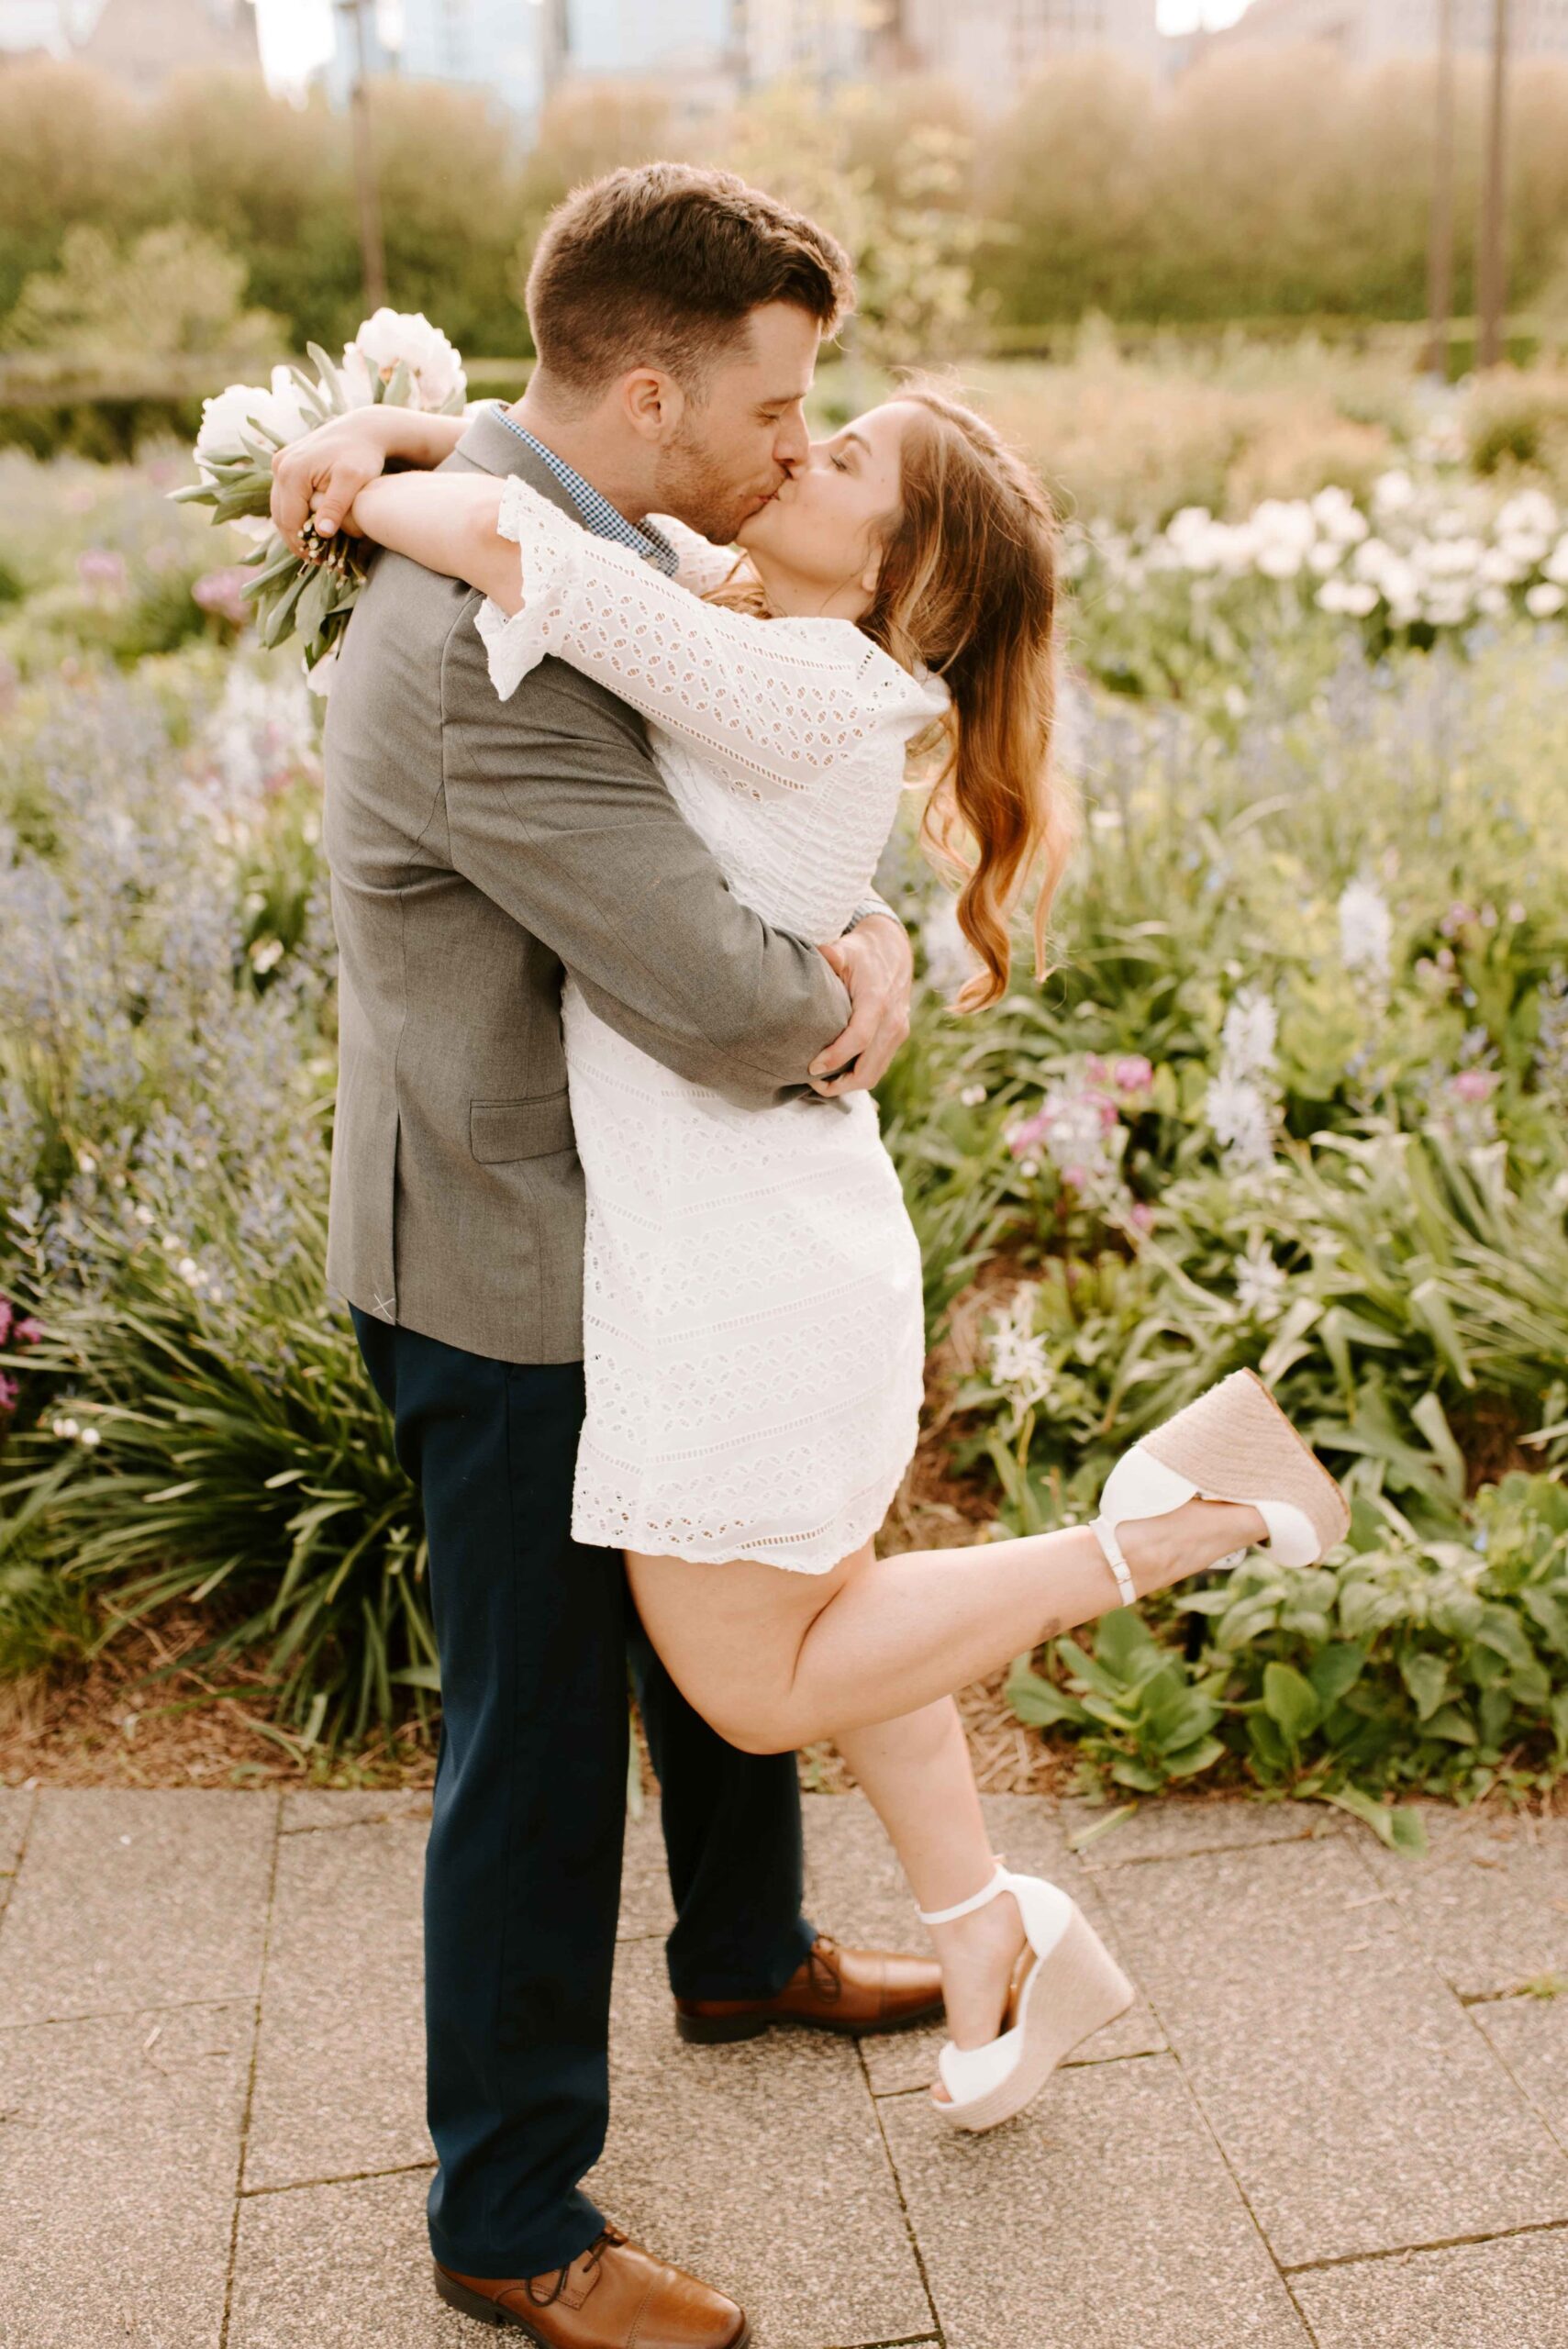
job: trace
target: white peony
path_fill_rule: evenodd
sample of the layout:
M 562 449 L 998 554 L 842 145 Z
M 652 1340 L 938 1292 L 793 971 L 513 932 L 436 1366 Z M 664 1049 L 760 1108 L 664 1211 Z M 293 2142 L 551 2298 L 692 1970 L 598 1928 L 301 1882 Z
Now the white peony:
M 406 364 L 417 392 L 417 406 L 428 412 L 439 410 L 454 394 L 466 397 L 466 380 L 460 355 L 447 337 L 421 314 L 400 314 L 384 306 L 361 324 L 344 355 L 345 370 L 373 370 L 384 384 L 389 382 L 399 362 Z

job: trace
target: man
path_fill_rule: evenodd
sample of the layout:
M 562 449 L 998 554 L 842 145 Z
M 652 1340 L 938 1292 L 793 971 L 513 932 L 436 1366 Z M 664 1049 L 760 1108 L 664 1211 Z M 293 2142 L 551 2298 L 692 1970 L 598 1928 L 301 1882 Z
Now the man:
M 811 1086 L 827 1097 L 876 1082 L 906 1031 L 910 952 L 902 929 L 878 899 L 824 952 L 770 929 L 740 903 L 662 786 L 639 718 L 565 664 L 546 661 L 505 704 L 491 687 L 469 588 L 390 555 L 378 559 L 344 644 L 328 712 L 326 841 L 340 955 L 341 1059 L 328 1263 L 426 1506 L 443 1717 L 425 1882 L 428 2121 L 439 2160 L 427 2207 L 438 2290 L 450 2305 L 568 2349 L 734 2349 L 750 2332 L 735 2301 L 630 2242 L 580 2190 L 606 2137 L 607 2022 L 626 1806 L 628 1647 L 656 1770 L 677 1920 L 667 1947 L 678 2030 L 690 2040 L 750 2037 L 779 2018 L 836 2029 L 894 2028 L 940 2009 L 940 1969 L 918 1957 L 844 1950 L 802 1918 L 802 1830 L 794 1756 L 740 1754 L 686 1706 L 639 1628 L 619 1557 L 571 1541 L 573 1468 L 582 1414 L 582 1174 L 573 1142 L 558 1007 L 563 968 L 603 1018 L 668 1066 L 762 1114 Z M 673 567 L 648 513 L 668 510 L 723 543 L 806 454 L 803 408 L 819 341 L 851 295 L 847 258 L 821 230 L 729 176 L 663 164 L 614 174 L 570 197 L 545 227 L 528 283 L 538 368 L 521 402 L 479 415 L 448 463 L 522 476 L 584 523 Z M 273 514 L 295 543 L 308 510 L 334 525 L 380 459 L 350 417 L 279 456 Z

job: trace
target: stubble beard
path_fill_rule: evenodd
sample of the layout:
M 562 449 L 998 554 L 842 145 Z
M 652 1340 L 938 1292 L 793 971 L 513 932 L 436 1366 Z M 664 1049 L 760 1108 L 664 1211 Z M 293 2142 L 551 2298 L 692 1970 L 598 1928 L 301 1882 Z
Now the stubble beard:
M 695 435 L 684 428 L 662 454 L 655 480 L 654 510 L 669 513 L 717 545 L 729 545 L 743 524 L 758 509 L 759 492 L 740 491 Z

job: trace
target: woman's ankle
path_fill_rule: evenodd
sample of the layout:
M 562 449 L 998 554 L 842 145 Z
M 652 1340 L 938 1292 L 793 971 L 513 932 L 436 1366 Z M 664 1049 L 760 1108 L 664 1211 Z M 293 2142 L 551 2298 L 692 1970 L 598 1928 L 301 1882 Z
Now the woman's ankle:
M 1268 1528 L 1260 1512 L 1248 1504 L 1193 1498 L 1163 1515 L 1130 1520 L 1118 1528 L 1118 1538 L 1140 1598 L 1208 1569 L 1235 1551 L 1267 1540 Z

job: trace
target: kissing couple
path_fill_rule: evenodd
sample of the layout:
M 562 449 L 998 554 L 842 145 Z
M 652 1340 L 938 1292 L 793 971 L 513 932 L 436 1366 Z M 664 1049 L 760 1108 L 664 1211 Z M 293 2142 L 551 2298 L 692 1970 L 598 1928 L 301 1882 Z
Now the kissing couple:
M 552 2349 L 736 2349 L 751 2333 L 737 2300 L 633 2241 L 581 2190 L 607 2129 L 606 2046 L 628 1763 L 628 1654 L 657 1777 L 676 1920 L 667 1944 L 676 2030 L 687 2041 L 736 2042 L 778 2022 L 860 2032 L 947 2016 L 932 2099 L 944 2122 L 985 2131 L 1021 2110 L 1069 2050 L 1126 2007 L 1132 1987 L 1065 1890 L 1005 1866 L 989 1844 L 953 1692 L 1054 1634 L 1265 1542 L 1287 1564 L 1319 1558 L 1347 1530 L 1344 1498 L 1251 1370 L 1234 1371 L 1120 1454 L 1092 1523 L 982 1546 L 878 1558 L 874 1537 L 915 1449 L 924 1357 L 919 1253 L 872 1095 L 909 1027 L 910 943 L 871 885 L 912 763 L 975 963 L 954 1015 L 994 1003 L 1007 985 L 1013 910 L 1031 887 L 1037 968 L 1076 816 L 1050 761 L 1057 596 L 1052 512 L 1040 480 L 977 413 L 917 384 L 815 443 L 803 418 L 818 346 L 852 302 L 850 262 L 823 229 L 729 174 L 658 162 L 578 189 L 545 224 L 527 285 L 537 365 L 522 400 L 449 419 L 383 406 L 339 417 L 276 456 L 273 518 L 299 553 L 347 529 L 381 546 L 343 642 L 327 714 L 325 841 L 340 963 L 341 1041 L 327 1263 L 425 1510 L 443 1708 L 424 1887 L 430 2241 L 441 2299 Z M 805 1918 L 795 1748 L 830 1737 L 876 1809 L 929 1929 L 935 1956 L 847 1949 Z

